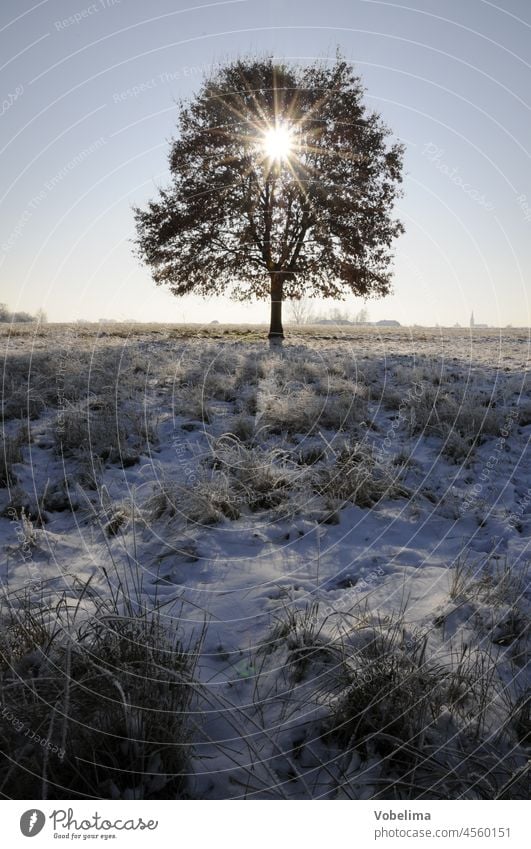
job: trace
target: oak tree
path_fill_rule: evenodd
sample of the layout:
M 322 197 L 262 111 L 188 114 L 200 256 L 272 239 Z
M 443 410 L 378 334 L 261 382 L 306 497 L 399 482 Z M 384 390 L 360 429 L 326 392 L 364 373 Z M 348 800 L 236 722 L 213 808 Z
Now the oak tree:
M 241 300 L 271 299 L 270 339 L 283 339 L 282 301 L 304 297 L 384 296 L 391 288 L 392 242 L 404 229 L 394 215 L 394 204 L 400 193 L 403 147 L 389 138 L 390 132 L 378 114 L 366 108 L 362 81 L 340 56 L 334 64 L 316 63 L 306 66 L 294 66 L 263 59 L 238 60 L 217 70 L 202 86 L 195 98 L 179 107 L 178 134 L 171 144 L 169 159 L 171 182 L 144 209 L 135 208 L 137 254 L 150 268 L 156 284 L 166 284 L 175 295 L 228 293 Z

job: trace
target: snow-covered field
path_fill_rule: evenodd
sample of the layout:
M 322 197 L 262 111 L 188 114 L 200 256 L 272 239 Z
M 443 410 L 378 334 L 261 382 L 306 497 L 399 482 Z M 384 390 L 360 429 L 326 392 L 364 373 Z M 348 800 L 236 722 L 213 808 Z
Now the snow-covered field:
M 0 791 L 7 797 L 200 798 L 519 798 L 525 794 L 527 625 L 529 610 L 526 582 L 531 516 L 529 332 L 520 330 L 292 327 L 282 349 L 269 349 L 263 328 L 135 325 L 4 327 L 0 330 L 3 350 L 3 422 L 0 485 L 2 589 L 0 749 L 7 754 L 0 772 Z

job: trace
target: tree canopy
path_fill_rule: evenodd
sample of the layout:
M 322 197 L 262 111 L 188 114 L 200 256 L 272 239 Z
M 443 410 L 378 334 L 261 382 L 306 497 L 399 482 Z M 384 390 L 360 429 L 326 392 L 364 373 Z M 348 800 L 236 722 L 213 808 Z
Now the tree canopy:
M 228 293 L 239 299 L 272 298 L 272 333 L 282 334 L 280 307 L 284 298 L 317 297 L 340 298 L 349 293 L 365 297 L 386 295 L 390 290 L 392 242 L 404 229 L 393 214 L 402 172 L 402 145 L 389 140 L 390 132 L 377 113 L 366 110 L 362 81 L 340 56 L 334 64 L 318 63 L 303 67 L 280 64 L 269 59 L 239 60 L 221 68 L 204 83 L 195 98 L 179 107 L 178 136 L 172 141 L 169 158 L 171 184 L 143 209 L 135 208 L 138 256 L 150 267 L 155 283 L 167 285 L 175 295 Z

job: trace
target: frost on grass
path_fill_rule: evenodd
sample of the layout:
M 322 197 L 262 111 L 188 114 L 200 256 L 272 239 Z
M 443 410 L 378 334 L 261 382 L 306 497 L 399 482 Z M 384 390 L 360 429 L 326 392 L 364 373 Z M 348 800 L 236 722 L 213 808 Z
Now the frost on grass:
M 315 602 L 302 607 L 287 607 L 274 624 L 251 665 L 255 673 L 254 709 L 241 716 L 245 727 L 259 726 L 283 788 L 255 782 L 250 796 L 304 798 L 469 799 L 526 798 L 526 767 L 525 710 L 530 706 L 516 683 L 508 687 L 498 671 L 495 652 L 464 647 L 442 658 L 434 648 L 428 632 L 408 631 L 405 615 L 382 619 L 361 602 L 350 609 L 349 627 L 335 614 Z M 264 725 L 263 706 L 266 702 L 279 724 L 269 721 L 270 732 Z M 242 785 L 245 767 L 239 767 Z
M 192 748 L 190 720 L 194 692 L 193 673 L 197 648 L 186 649 L 165 625 L 157 609 L 147 611 L 131 602 L 122 589 L 109 586 L 107 593 L 97 593 L 87 584 L 78 587 L 78 598 L 65 595 L 58 601 L 36 604 L 29 592 L 9 597 L 2 605 L 0 746 L 5 754 L 0 771 L 0 784 L 13 798 L 114 798 L 185 798 Z
M 61 455 L 82 458 L 90 457 L 113 463 L 118 463 L 123 467 L 137 463 L 141 453 L 149 453 L 150 449 L 156 442 L 156 427 L 153 416 L 146 417 L 141 411 L 128 405 L 117 406 L 115 400 L 108 396 L 74 404 L 67 404 L 55 421 L 55 432 L 56 450 Z
M 23 461 L 22 448 L 25 441 L 21 430 L 16 435 L 10 436 L 2 433 L 0 445 L 0 487 L 10 487 L 15 485 L 17 481 L 16 473 L 13 466 Z
M 530 523 L 527 443 L 530 423 L 524 337 L 508 334 L 501 368 L 498 337 L 471 342 L 466 334 L 358 329 L 343 336 L 334 329 L 296 329 L 282 351 L 272 351 L 248 328 L 113 327 L 103 330 L 47 327 L 33 331 L 17 328 L 6 341 L 0 469 L 0 529 L 6 558 L 0 681 L 2 750 L 10 753 L 0 774 L 3 793 L 23 798 L 100 796 L 114 798 L 521 798 L 530 710 L 525 685 L 529 641 L 525 549 Z M 115 557 L 123 584 L 118 596 L 104 578 Z M 204 619 L 209 623 L 200 646 L 191 638 Z M 411 612 L 401 601 L 411 595 Z
M 398 498 L 407 495 L 407 490 L 400 484 L 400 472 L 376 461 L 369 445 L 345 443 L 328 461 L 329 448 L 325 442 L 302 453 L 296 448 L 290 451 L 276 447 L 250 446 L 240 440 L 231 432 L 212 440 L 207 455 L 195 469 L 192 487 L 167 479 L 159 480 L 144 506 L 151 521 L 164 516 L 202 525 L 210 525 L 226 518 L 234 520 L 244 515 L 273 511 L 273 515 L 284 516 L 301 514 L 311 506 L 313 510 L 334 506 L 339 509 L 349 502 L 365 508 L 375 505 L 384 498 Z
M 317 492 L 330 496 L 343 502 L 351 502 L 361 507 L 370 508 L 384 498 L 404 497 L 408 494 L 406 489 L 401 485 L 399 472 L 388 465 L 377 462 L 371 449 L 366 445 L 358 443 L 350 443 L 343 446 L 334 457 L 333 463 L 325 466 L 317 472 L 315 485 Z

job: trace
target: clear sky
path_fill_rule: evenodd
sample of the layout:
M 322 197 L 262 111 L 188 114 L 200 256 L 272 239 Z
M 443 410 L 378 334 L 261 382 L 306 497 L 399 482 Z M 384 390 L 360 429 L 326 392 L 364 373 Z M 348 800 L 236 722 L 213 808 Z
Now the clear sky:
M 42 306 L 51 320 L 114 318 L 153 321 L 266 321 L 266 304 L 241 305 L 224 298 L 178 300 L 152 283 L 149 273 L 132 255 L 132 203 L 141 205 L 168 181 L 168 141 L 176 131 L 176 99 L 191 97 L 213 65 L 240 55 L 267 54 L 302 62 L 334 57 L 337 46 L 364 78 L 369 106 L 376 108 L 407 147 L 403 198 L 398 209 L 407 231 L 396 244 L 394 295 L 368 304 L 370 319 L 395 318 L 405 324 L 467 324 L 473 309 L 477 323 L 531 325 L 531 3 L 527 0 L 405 0 L 403 4 L 370 0 L 234 0 L 207 3 L 190 0 L 2 0 L 0 10 L 0 170 L 0 299 L 14 309 L 34 311 Z M 348 309 L 360 309 L 363 303 L 350 301 Z M 317 304 L 321 311 L 335 305 Z

